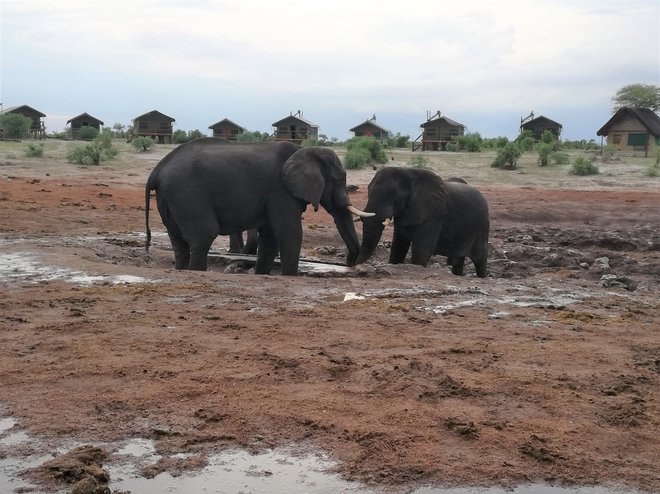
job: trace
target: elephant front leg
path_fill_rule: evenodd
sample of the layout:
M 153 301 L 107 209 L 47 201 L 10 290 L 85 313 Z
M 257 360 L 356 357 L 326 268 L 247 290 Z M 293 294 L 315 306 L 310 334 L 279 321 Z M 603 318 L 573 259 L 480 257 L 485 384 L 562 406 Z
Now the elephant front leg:
M 426 266 L 436 246 L 439 227 L 435 226 L 418 229 L 415 233 L 412 244 L 411 260 L 412 264 Z
M 259 229 L 259 235 L 257 253 L 257 260 L 255 268 L 255 274 L 268 274 L 271 272 L 278 249 L 277 242 L 272 230 L 268 227 L 263 227 Z
M 390 251 L 389 263 L 396 264 L 403 263 L 410 247 L 411 241 L 409 237 L 395 228 Z

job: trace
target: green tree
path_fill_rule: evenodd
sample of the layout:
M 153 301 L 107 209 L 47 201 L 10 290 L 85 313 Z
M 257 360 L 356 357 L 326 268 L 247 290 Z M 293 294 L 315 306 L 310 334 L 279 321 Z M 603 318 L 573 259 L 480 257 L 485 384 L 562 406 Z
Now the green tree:
M 172 142 L 175 144 L 182 144 L 189 141 L 188 135 L 184 130 L 178 129 L 173 132 L 172 138 Z
M 27 136 L 32 125 L 32 120 L 28 117 L 18 114 L 9 113 L 4 115 L 0 115 L 0 130 L 2 130 L 2 134 L 5 138 L 20 139 Z
M 645 108 L 657 113 L 660 109 L 660 86 L 657 85 L 636 83 L 624 86 L 618 90 L 616 94 L 612 99 L 614 105 L 613 112 L 617 111 L 622 107 Z

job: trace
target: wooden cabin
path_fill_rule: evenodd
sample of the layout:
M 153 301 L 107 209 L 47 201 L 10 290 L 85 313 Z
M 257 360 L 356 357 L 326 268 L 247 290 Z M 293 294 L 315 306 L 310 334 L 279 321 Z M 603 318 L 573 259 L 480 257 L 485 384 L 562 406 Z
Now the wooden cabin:
M 279 141 L 289 141 L 294 143 L 300 145 L 306 140 L 310 139 L 317 140 L 319 135 L 319 126 L 303 118 L 303 113 L 299 110 L 295 115 L 292 113 L 288 116 L 272 124 L 275 129 L 273 133 L 274 140 Z
M 376 123 L 376 115 L 374 114 L 372 118 L 350 129 L 349 131 L 354 133 L 355 138 L 363 136 L 375 138 L 383 145 L 388 145 L 389 134 L 390 134 L 389 130 Z
M 240 126 L 225 117 L 224 119 L 208 127 L 213 133 L 213 137 L 220 138 L 231 141 L 236 141 L 239 134 L 246 132 L 246 129 Z
M 660 149 L 660 117 L 650 109 L 623 107 L 614 114 L 596 134 L 602 137 L 607 136 L 607 144 L 613 146 L 620 151 L 631 152 L 636 155 L 648 157 L 650 151 L 652 156 Z
M 446 150 L 446 145 L 452 141 L 453 137 L 465 134 L 465 126 L 447 117 L 443 117 L 439 110 L 432 116 L 427 113 L 427 121 L 419 125 L 423 130 L 422 134 L 412 142 L 412 151 L 419 149 L 423 151 L 431 151 Z
M 43 139 L 45 136 L 45 126 L 44 119 L 46 115 L 39 111 L 27 105 L 10 107 L 0 112 L 1 115 L 10 114 L 18 114 L 29 118 L 32 120 L 32 124 L 28 132 L 28 136 L 37 139 Z
M 101 128 L 104 124 L 104 122 L 92 116 L 85 112 L 67 121 L 67 125 L 71 124 L 70 125 L 71 132 L 73 136 L 77 136 L 79 130 L 83 127 L 91 127 L 95 129 L 100 132 Z
M 521 119 L 520 132 L 527 130 L 532 132 L 536 141 L 540 140 L 544 131 L 550 131 L 554 134 L 556 139 L 558 140 L 561 134 L 562 128 L 561 124 L 541 115 L 541 116 L 527 120 L 525 119 Z M 531 113 L 530 117 L 533 117 L 533 113 Z
M 133 120 L 133 129 L 132 138 L 137 137 L 150 137 L 160 144 L 172 144 L 173 124 L 175 119 L 158 111 L 154 110 L 137 117 Z

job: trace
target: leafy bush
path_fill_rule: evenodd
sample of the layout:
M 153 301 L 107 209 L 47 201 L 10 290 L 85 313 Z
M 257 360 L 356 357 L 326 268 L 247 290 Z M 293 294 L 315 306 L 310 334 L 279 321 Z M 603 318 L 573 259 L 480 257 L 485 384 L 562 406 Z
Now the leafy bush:
M 182 144 L 189 141 L 188 135 L 184 130 L 178 129 L 173 132 L 172 138 L 172 142 L 175 144 Z
M 97 137 L 99 135 L 99 131 L 96 128 L 88 126 L 82 126 L 77 130 L 77 135 L 78 139 L 90 141 Z
M 270 135 L 267 133 L 262 133 L 258 131 L 251 131 L 253 132 L 248 131 L 248 132 L 241 133 L 237 135 L 237 142 L 249 142 L 262 141 L 266 141 L 270 139 Z
M 577 157 L 568 173 L 575 175 L 583 176 L 590 175 L 599 174 L 600 172 L 597 166 L 595 165 L 589 160 L 583 157 Z
M 463 150 L 470 152 L 480 152 L 481 150 L 483 140 L 479 133 L 469 133 L 462 136 L 456 136 L 452 139 L 457 143 L 458 149 Z
M 521 152 L 526 152 L 531 151 L 534 147 L 535 141 L 533 132 L 529 130 L 523 130 L 516 139 L 515 142 L 519 148 Z
M 206 137 L 200 130 L 196 129 L 188 132 L 188 140 L 193 140 Z
M 32 120 L 28 117 L 18 114 L 8 113 L 10 114 L 0 115 L 0 129 L 2 130 L 2 134 L 5 138 L 16 139 L 20 139 L 26 137 L 28 134 L 32 125 Z
M 567 153 L 563 153 L 558 151 L 556 151 L 550 154 L 550 160 L 554 162 L 556 164 L 569 164 L 570 162 L 570 157 Z
M 28 143 L 25 153 L 26 157 L 43 157 L 44 145 L 43 143 L 36 144 L 34 143 Z
M 345 158 L 345 167 L 348 169 L 356 169 L 361 168 L 372 162 L 387 163 L 387 157 L 379 141 L 371 137 L 365 137 L 361 136 L 350 139 L 346 143 L 347 150 Z
M 388 146 L 391 148 L 407 148 L 410 144 L 410 135 L 402 135 L 398 132 L 396 135 L 388 138 Z
M 540 142 L 537 147 L 537 152 L 538 150 L 539 156 L 537 162 L 540 166 L 547 166 L 549 163 L 550 157 L 554 150 L 554 146 L 552 142 Z
M 355 148 L 346 154 L 344 160 L 344 167 L 347 169 L 358 169 L 363 168 L 369 164 L 371 160 L 371 155 L 368 149 L 364 148 Z
M 144 136 L 140 136 L 132 139 L 132 145 L 140 152 L 148 151 L 155 143 L 154 139 Z
M 492 167 L 512 170 L 517 168 L 517 160 L 522 155 L 522 151 L 515 143 L 509 142 L 497 151 L 496 157 L 491 166 Z
M 508 142 L 509 144 L 509 139 L 504 136 L 499 137 L 483 139 L 482 143 L 482 147 L 488 149 L 499 149 L 504 147 Z
M 420 154 L 416 154 L 412 156 L 411 156 L 409 160 L 410 167 L 411 166 L 415 168 L 421 168 L 423 169 L 428 168 L 429 162 L 428 158 Z
M 106 161 L 112 159 L 118 154 L 118 150 L 112 146 L 112 132 L 105 132 L 100 134 L 90 143 L 83 146 L 77 146 L 67 152 L 67 158 L 69 162 L 84 165 L 99 165 L 101 161 Z

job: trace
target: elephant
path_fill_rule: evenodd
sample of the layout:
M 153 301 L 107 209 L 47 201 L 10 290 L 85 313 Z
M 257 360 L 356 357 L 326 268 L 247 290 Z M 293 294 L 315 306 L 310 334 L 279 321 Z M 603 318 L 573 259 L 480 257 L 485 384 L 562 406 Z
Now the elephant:
M 320 205 L 333 216 L 336 227 L 348 250 L 346 265 L 353 266 L 359 251 L 359 242 L 351 214 L 365 215 L 350 204 L 346 187 L 346 174 L 337 155 L 330 148 L 316 147 L 303 148 L 287 141 L 226 144 L 221 138 L 202 138 L 183 144 L 164 157 L 151 172 L 145 185 L 146 250 L 150 246 L 149 209 L 151 190 L 155 190 L 157 207 L 173 247 L 176 269 L 206 270 L 208 252 L 216 236 L 237 234 L 250 229 L 258 230 L 258 246 L 255 273 L 269 274 L 279 249 L 282 275 L 297 275 L 302 241 L 302 214 L 310 203 L 316 211 Z
M 393 219 L 394 229 L 389 259 L 392 264 L 402 263 L 411 247 L 411 263 L 426 266 L 432 254 L 446 255 L 454 275 L 463 275 L 465 257 L 469 256 L 474 263 L 478 277 L 485 277 L 488 249 L 489 218 L 487 202 L 480 192 L 460 179 L 443 180 L 430 170 L 396 167 L 384 167 L 377 172 L 368 186 L 368 202 L 364 210 L 376 216 L 362 219 L 363 227 L 363 237 L 356 264 L 363 263 L 371 257 L 381 237 L 384 226 Z

